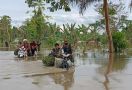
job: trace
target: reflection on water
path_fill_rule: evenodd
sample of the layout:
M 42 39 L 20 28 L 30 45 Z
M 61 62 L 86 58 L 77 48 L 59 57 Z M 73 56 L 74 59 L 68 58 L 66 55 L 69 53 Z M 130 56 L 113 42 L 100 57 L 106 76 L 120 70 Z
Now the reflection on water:
M 106 80 L 102 83 L 104 84 L 105 90 L 111 90 L 110 86 L 111 88 L 111 84 L 109 83 L 112 83 L 110 79 L 109 81 L 109 77 L 111 80 L 111 75 L 110 77 L 111 73 L 116 72 L 116 73 L 122 71 L 126 69 L 125 67 L 127 66 L 128 62 L 128 60 L 130 56 L 122 54 L 111 54 L 110 52 L 109 57 L 109 62 L 108 62 L 106 71 L 104 75 L 105 79 Z M 120 84 L 120 78 L 119 80 L 115 78 L 114 79 L 117 83 L 119 81 Z M 126 90 L 129 90 L 131 88 L 130 87 L 126 87 L 129 88 L 129 89 Z
M 113 55 L 115 54 L 110 53 L 109 56 L 109 60 L 106 71 L 105 76 L 104 74 L 105 78 L 104 85 L 106 90 L 110 90 L 108 86 L 109 82 L 109 77 L 108 76 L 112 69 L 113 63 Z
M 70 70 L 70 71 L 62 73 L 56 73 L 43 76 L 29 77 L 28 77 L 31 81 L 33 85 L 37 86 L 38 90 L 44 89 L 49 90 L 70 90 L 70 89 L 72 86 L 74 82 L 74 70 Z
M 59 84 L 63 86 L 65 88 L 62 90 L 69 90 L 70 87 L 72 87 L 72 85 L 74 82 L 74 70 L 70 71 L 65 73 L 57 74 L 50 75 L 50 77 L 54 80 L 55 84 Z
M 82 54 L 82 53 L 75 52 L 74 54 L 75 64 L 75 68 L 73 68 L 68 71 L 63 70 L 52 67 L 46 67 L 42 64 L 41 60 L 43 56 L 48 55 L 49 51 L 49 50 L 44 49 L 42 52 L 38 53 L 38 57 L 29 57 L 27 61 L 23 60 L 24 59 L 19 59 L 13 55 L 13 51 L 0 51 L 0 82 L 0 87 L 4 90 L 14 90 L 16 85 L 21 88 L 18 89 L 21 90 L 130 90 L 132 87 L 130 83 L 131 83 L 132 77 L 132 68 L 131 70 L 132 62 L 132 50 L 124 54 L 114 54 L 104 53 L 100 51 L 96 50 L 95 51 L 93 50 L 86 52 Z M 21 84 L 25 84 L 28 86 L 23 85 Z M 24 76 L 29 76 L 27 77 L 22 77 Z

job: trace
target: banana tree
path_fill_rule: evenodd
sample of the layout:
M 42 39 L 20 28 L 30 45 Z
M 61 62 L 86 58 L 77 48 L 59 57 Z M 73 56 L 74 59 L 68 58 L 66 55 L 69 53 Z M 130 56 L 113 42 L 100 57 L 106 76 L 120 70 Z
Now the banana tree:
M 70 10 L 70 5 L 68 5 L 72 3 L 78 5 L 80 9 L 80 11 L 78 12 L 82 13 L 86 10 L 88 6 L 92 3 L 100 1 L 103 1 L 103 8 L 105 20 L 105 27 L 108 38 L 109 48 L 109 52 L 112 53 L 113 51 L 113 44 L 111 32 L 110 28 L 109 19 L 109 15 L 108 11 L 109 13 L 108 4 L 108 0 L 58 0 L 60 1 L 56 0 L 58 1 L 54 0 L 25 0 L 27 1 L 29 6 L 32 6 L 32 3 L 36 1 L 43 1 L 50 4 L 52 6 L 47 7 L 51 10 L 49 11 L 55 11 L 60 9 L 64 9 L 66 11 L 70 11 L 71 9 Z
M 63 36 L 64 40 L 68 40 L 70 43 L 74 44 L 75 47 L 78 40 L 78 37 L 76 32 L 77 32 L 75 25 L 77 24 L 69 24 L 71 25 L 68 24 L 64 25 L 63 23 Z
M 60 29 L 58 25 L 56 23 L 54 24 L 49 23 L 48 26 L 48 31 L 47 29 L 48 34 L 47 32 L 48 36 L 47 35 L 48 39 L 48 43 L 52 44 L 52 47 L 56 42 L 61 41 L 60 34 L 61 36 L 61 32 L 59 31 Z M 59 34 L 59 35 L 58 36 L 58 34 Z

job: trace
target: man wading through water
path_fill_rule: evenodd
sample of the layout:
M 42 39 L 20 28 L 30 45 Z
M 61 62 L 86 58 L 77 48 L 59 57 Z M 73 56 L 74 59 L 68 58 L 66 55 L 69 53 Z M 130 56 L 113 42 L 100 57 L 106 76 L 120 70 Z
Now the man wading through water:
M 62 53 L 66 54 L 70 54 L 69 57 L 70 61 L 74 63 L 74 60 L 72 54 L 72 49 L 70 44 L 66 41 L 64 41 L 64 44 L 62 48 Z
M 62 54 L 60 45 L 57 43 L 55 45 L 55 49 L 54 47 L 49 55 L 52 56 L 59 58 L 61 58 Z

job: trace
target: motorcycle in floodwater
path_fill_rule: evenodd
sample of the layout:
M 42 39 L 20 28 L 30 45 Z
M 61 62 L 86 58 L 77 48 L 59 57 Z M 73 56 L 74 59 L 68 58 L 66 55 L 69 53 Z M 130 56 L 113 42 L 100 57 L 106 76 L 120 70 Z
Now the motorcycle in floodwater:
M 37 51 L 34 52 L 34 55 L 32 55 L 31 51 L 27 52 L 26 51 L 24 47 L 20 47 L 22 48 L 17 49 L 14 51 L 14 55 L 18 57 L 19 58 L 24 58 L 26 56 L 36 56 L 37 55 Z
M 24 58 L 25 54 L 26 56 L 25 49 L 26 48 L 21 47 L 23 48 L 19 48 L 18 53 L 17 57 L 18 55 L 18 58 Z
M 71 60 L 69 58 L 70 54 L 63 54 L 62 57 L 63 55 L 62 66 L 61 64 L 62 68 L 66 68 L 66 70 L 69 70 L 70 66 L 68 62 L 69 61 Z
M 25 55 L 26 57 L 25 49 L 26 48 L 22 47 L 20 48 L 19 48 L 14 51 L 14 55 L 18 57 L 19 58 L 24 58 Z

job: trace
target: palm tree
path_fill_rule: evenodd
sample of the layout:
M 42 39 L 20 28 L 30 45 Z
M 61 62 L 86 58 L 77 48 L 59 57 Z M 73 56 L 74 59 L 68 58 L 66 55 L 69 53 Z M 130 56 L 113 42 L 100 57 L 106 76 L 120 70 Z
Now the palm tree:
M 109 25 L 109 19 L 108 8 L 108 4 L 107 0 L 104 0 L 104 8 L 105 16 L 106 30 L 109 42 L 109 52 L 112 53 L 113 51 L 113 42 L 111 33 Z

